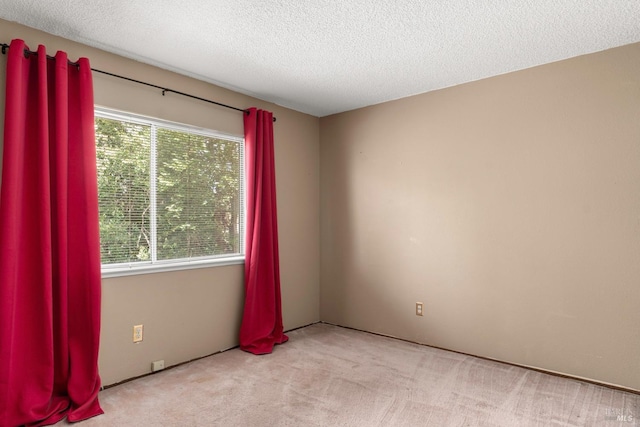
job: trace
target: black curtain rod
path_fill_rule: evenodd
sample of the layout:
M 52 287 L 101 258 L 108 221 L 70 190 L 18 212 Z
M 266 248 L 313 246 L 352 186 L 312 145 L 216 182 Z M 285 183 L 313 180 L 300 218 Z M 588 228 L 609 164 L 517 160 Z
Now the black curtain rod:
M 116 74 L 93 68 L 91 68 L 92 71 L 125 80 L 162 90 L 163 97 L 168 92 L 173 93 L 194 99 L 213 104 L 230 109 L 249 114 L 249 111 L 207 99 L 171 89 L 142 81 L 123 76 Z M 2 54 L 6 54 L 7 49 L 11 46 L 3 42 L 0 46 Z M 25 49 L 25 55 L 37 55 L 37 52 L 35 52 Z M 78 64 L 74 62 L 68 61 L 69 65 L 78 66 Z M 55 59 L 54 57 L 47 55 L 47 59 Z M 276 117 L 273 117 L 273 122 L 276 122 Z

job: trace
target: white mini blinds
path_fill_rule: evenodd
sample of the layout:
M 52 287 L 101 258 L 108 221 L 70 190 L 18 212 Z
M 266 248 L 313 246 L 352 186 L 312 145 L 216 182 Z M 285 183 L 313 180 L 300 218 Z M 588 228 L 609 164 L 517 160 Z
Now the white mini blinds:
M 99 196 L 101 251 L 103 275 L 115 275 L 161 269 L 177 269 L 218 263 L 241 262 L 243 258 L 244 218 L 244 142 L 242 137 L 221 134 L 213 131 L 100 108 L 96 108 L 95 122 Z

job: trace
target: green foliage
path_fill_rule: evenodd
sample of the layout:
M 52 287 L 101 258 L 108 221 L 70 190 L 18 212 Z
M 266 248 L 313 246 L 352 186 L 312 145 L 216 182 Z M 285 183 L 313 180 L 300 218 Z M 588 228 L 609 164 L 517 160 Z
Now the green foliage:
M 97 117 L 96 128 L 102 264 L 108 264 L 151 260 L 154 249 L 158 260 L 239 253 L 240 249 L 240 173 L 241 147 L 239 143 L 171 129 L 156 128 L 154 133 L 150 126 Z M 151 204 L 151 136 L 156 133 L 156 234 L 157 248 L 152 247 L 151 215 L 153 211 Z
M 238 225 L 240 209 L 239 191 L 240 181 L 240 147 L 238 143 L 166 129 L 158 129 L 157 134 L 158 147 L 157 152 L 157 160 L 158 259 L 168 259 L 227 254 L 239 252 L 239 234 Z
M 96 117 L 96 134 L 101 245 L 102 263 L 107 264 L 148 259 L 150 248 L 150 182 L 149 178 L 150 168 L 150 126 L 140 125 Z

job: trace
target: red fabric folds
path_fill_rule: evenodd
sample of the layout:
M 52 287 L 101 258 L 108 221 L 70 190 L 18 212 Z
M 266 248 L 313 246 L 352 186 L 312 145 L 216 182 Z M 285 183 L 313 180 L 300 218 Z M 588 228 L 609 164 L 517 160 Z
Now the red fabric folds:
M 289 339 L 283 332 L 280 283 L 274 151 L 273 130 L 273 117 L 271 112 L 251 108 L 244 118 L 246 172 L 247 180 L 247 221 L 245 257 L 245 300 L 240 335 L 240 349 L 256 354 L 271 353 L 275 344 L 281 344 Z
M 47 59 L 45 48 L 40 45 L 36 54 L 26 54 L 23 40 L 12 40 L 7 61 L 6 97 L 2 176 L 0 201 L 0 427 L 13 427 L 20 425 L 51 425 L 65 417 L 70 421 L 79 421 L 102 413 L 98 400 L 100 381 L 97 362 L 99 345 L 101 282 L 92 76 L 88 60 L 82 57 L 76 65 L 70 65 L 65 52 L 58 52 L 54 59 Z

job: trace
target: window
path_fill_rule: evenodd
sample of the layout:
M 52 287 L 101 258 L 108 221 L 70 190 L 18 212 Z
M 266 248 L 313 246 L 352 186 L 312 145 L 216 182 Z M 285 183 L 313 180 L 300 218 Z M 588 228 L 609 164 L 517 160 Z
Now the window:
M 102 268 L 104 277 L 143 272 L 187 268 L 216 264 L 239 263 L 243 261 L 244 215 L 244 203 L 243 138 L 188 126 L 99 108 L 95 118 Z

